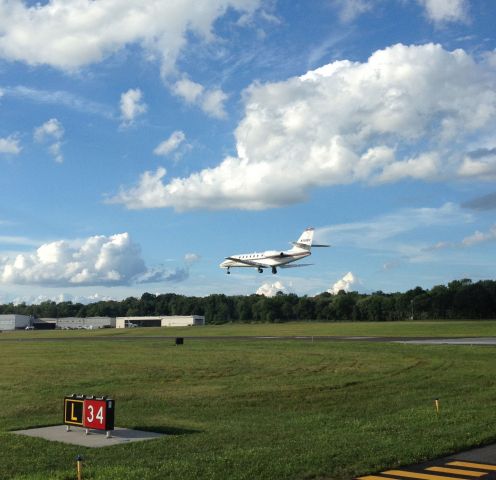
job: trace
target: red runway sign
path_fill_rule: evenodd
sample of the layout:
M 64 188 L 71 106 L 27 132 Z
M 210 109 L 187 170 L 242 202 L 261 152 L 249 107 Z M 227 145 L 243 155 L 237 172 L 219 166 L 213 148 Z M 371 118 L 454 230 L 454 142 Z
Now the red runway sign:
M 78 426 L 90 429 L 109 431 L 114 429 L 114 424 L 115 400 L 102 397 L 91 397 L 73 395 L 64 398 L 64 424 Z

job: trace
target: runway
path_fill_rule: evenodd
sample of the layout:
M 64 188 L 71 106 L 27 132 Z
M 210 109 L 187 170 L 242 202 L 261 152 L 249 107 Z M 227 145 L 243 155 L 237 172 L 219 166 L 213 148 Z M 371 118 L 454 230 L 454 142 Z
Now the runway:
M 399 341 L 399 343 L 412 344 L 419 344 L 442 345 L 474 345 L 496 346 L 496 337 L 475 337 L 473 338 L 469 337 L 467 338 L 448 338 L 426 339 L 405 340 Z
M 486 480 L 496 480 L 496 445 L 487 446 L 466 451 L 431 461 L 409 466 L 386 470 L 374 474 L 357 477 L 357 480 L 405 480 L 409 479 L 428 480 L 467 480 L 471 479 Z
M 359 342 L 392 343 L 419 345 L 459 345 L 482 346 L 496 346 L 496 337 L 448 337 L 444 338 L 436 337 L 398 337 L 376 336 L 300 336 L 180 336 L 186 341 L 278 341 L 326 342 Z M 61 341 L 65 342 L 98 341 L 146 341 L 155 340 L 174 341 L 179 336 L 149 335 L 115 335 L 95 336 L 91 335 L 68 337 L 57 336 L 51 337 L 41 337 L 31 336 L 24 338 L 21 337 L 9 338 L 8 334 L 4 337 L 0 335 L 0 342 L 44 342 Z

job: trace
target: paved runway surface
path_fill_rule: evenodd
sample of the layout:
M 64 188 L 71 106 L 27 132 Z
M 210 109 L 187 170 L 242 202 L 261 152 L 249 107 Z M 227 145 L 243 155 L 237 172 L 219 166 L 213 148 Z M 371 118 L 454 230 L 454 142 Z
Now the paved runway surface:
M 484 447 L 475 449 L 417 465 L 408 466 L 396 469 L 390 469 L 374 474 L 357 477 L 358 480 L 404 480 L 408 479 L 429 480 L 467 480 L 471 479 L 488 480 L 496 480 L 496 444 Z
M 465 345 L 496 346 L 496 337 L 476 337 L 454 338 L 424 337 L 387 337 L 383 336 L 379 337 L 375 336 L 182 336 L 187 341 L 193 341 L 197 340 L 208 341 L 251 341 L 255 340 L 274 341 L 286 341 L 291 340 L 313 342 L 337 342 L 356 341 L 371 342 L 394 343 L 436 345 Z M 19 337 L 14 338 L 4 337 L 0 337 L 0 341 L 20 342 L 81 341 L 106 341 L 169 340 L 174 342 L 176 336 L 145 336 L 131 335 L 119 336 L 115 335 L 103 336 L 98 336 L 86 335 L 88 336 L 68 337 L 36 337 L 32 336 L 23 338 Z
M 431 344 L 435 345 L 438 344 L 461 345 L 477 345 L 496 346 L 496 338 L 492 337 L 476 337 L 474 338 L 449 338 L 426 339 L 404 340 L 400 341 L 400 343 L 421 344 Z

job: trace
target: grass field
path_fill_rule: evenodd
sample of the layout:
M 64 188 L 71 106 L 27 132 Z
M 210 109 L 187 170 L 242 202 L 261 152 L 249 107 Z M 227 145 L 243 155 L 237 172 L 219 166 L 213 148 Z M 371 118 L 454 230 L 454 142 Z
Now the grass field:
M 176 347 L 170 339 L 137 338 L 122 342 L 111 340 L 67 342 L 62 341 L 18 342 L 18 334 L 25 338 L 47 335 L 54 337 L 117 334 L 113 330 L 94 332 L 25 332 L 0 334 L 0 479 L 75 479 L 75 455 L 84 455 L 84 479 L 162 479 L 166 478 L 251 479 L 349 479 L 356 475 L 431 458 L 496 440 L 496 385 L 494 381 L 494 347 L 424 346 L 353 342 L 346 343 L 283 341 L 187 340 L 184 346 Z M 116 425 L 169 433 L 158 440 L 99 449 L 90 449 L 14 435 L 8 431 L 61 423 L 63 395 L 72 393 L 111 394 L 116 400 Z M 199 329 L 212 335 L 319 335 L 409 335 L 437 336 L 432 332 L 444 329 L 448 336 L 490 336 L 496 322 L 420 322 L 411 322 L 399 333 L 396 324 L 331 324 L 252 325 Z M 124 331 L 123 335 L 169 335 L 169 330 L 135 329 Z M 441 415 L 435 415 L 433 398 L 441 400 Z M 173 330 L 175 334 L 192 335 L 197 329 Z
M 481 321 L 467 320 L 457 321 L 416 321 L 382 322 L 292 322 L 277 324 L 239 324 L 209 325 L 201 327 L 185 327 L 117 329 L 55 331 L 25 331 L 3 332 L 0 338 L 46 338 L 53 337 L 55 333 L 57 338 L 64 337 L 111 336 L 240 336 L 268 336 L 272 335 L 287 336 L 310 335 L 321 336 L 412 336 L 440 337 L 489 336 L 496 336 L 496 321 L 492 320 Z

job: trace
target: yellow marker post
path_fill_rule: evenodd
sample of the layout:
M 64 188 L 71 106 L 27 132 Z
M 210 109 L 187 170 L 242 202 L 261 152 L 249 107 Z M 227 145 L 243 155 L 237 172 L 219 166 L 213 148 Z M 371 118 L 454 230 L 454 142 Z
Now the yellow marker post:
M 439 415 L 440 411 L 440 404 L 439 399 L 436 398 L 434 401 L 437 415 Z
M 77 469 L 77 480 L 82 480 L 82 461 L 83 459 L 81 455 L 79 455 L 76 457 Z

